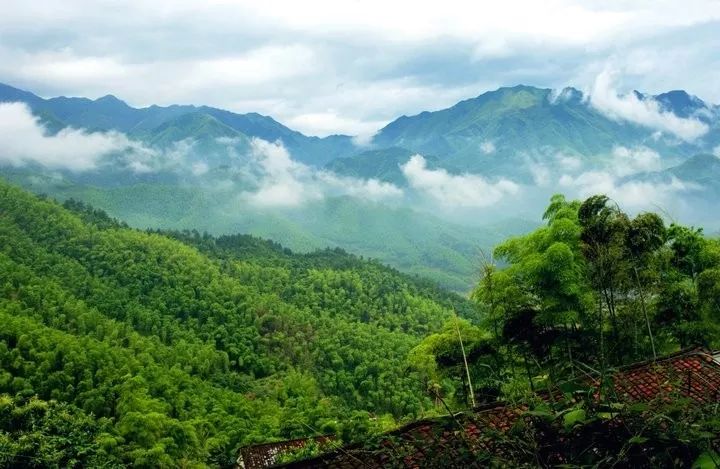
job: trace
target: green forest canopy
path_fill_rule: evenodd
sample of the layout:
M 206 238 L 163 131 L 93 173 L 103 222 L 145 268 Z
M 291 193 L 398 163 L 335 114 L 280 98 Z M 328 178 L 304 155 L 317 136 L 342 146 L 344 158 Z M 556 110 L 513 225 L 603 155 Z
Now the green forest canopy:
M 2 394 L 0 456 L 13 466 L 30 457 L 40 465 L 134 464 L 139 466 L 230 465 L 240 444 L 339 431 L 343 421 L 368 420 L 369 413 L 388 416 L 381 421 L 415 417 L 433 406 L 414 375 L 407 372 L 404 358 L 409 350 L 450 316 L 452 307 L 469 318 L 475 311 L 468 301 L 371 261 L 361 260 L 337 250 L 297 256 L 272 243 L 246 236 L 213 238 L 192 233 L 157 234 L 130 229 L 75 201 L 61 206 L 0 182 L 0 390 Z M 44 442 L 40 452 L 37 434 L 51 433 L 59 425 L 87 426 L 88 432 L 73 428 L 58 441 Z
M 131 465 L 150 467 L 231 465 L 239 445 L 332 432 L 352 438 L 441 410 L 440 404 L 463 407 L 469 399 L 457 341 L 458 330 L 463 335 L 476 399 L 517 398 L 548 379 L 561 379 L 579 362 L 599 370 L 647 358 L 694 344 L 719 345 L 720 242 L 703 237 L 701 230 L 666 224 L 655 213 L 629 217 L 602 195 L 581 202 L 554 197 L 545 215 L 547 224 L 532 233 L 505 241 L 493 254 L 506 265 L 498 269 L 489 258 L 471 302 L 379 264 L 334 250 L 298 255 L 268 241 L 241 235 L 217 238 L 192 232 L 153 233 L 134 230 L 81 203 L 68 201 L 63 206 L 0 182 L 0 435 L 0 462 L 15 466 Z

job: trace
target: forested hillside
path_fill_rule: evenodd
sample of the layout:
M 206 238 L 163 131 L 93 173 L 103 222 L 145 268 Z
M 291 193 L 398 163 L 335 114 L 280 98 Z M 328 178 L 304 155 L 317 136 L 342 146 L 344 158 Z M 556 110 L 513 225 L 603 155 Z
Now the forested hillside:
M 0 371 L 0 461 L 7 466 L 70 466 L 133 465 L 140 467 L 230 465 L 240 444 L 353 429 L 353 435 L 415 417 L 433 406 L 415 372 L 408 371 L 404 357 L 426 335 L 440 329 L 455 308 L 462 317 L 476 314 L 467 301 L 373 262 L 361 260 L 337 250 L 297 256 L 279 245 L 247 236 L 216 238 L 195 233 L 150 233 L 134 230 L 83 204 L 70 201 L 63 206 L 0 181 Z
M 497 267 L 488 256 L 472 303 L 423 281 L 334 249 L 296 255 L 278 244 L 246 235 L 214 237 L 196 232 L 142 232 L 72 199 L 61 205 L 2 182 L 0 188 L 0 447 L 4 466 L 67 466 L 132 465 L 140 467 L 230 465 L 241 444 L 330 433 L 355 441 L 408 420 L 498 399 L 525 400 L 554 383 L 561 383 L 695 345 L 720 346 L 720 244 L 694 228 L 669 225 L 653 212 L 630 218 L 603 195 L 576 202 L 555 195 L 545 214 L 546 226 L 498 246 L 494 254 L 504 267 Z M 598 407 L 573 400 L 557 414 L 598 412 Z M 465 370 L 458 336 L 462 336 L 469 367 Z
M 477 278 L 478 249 L 494 245 L 510 235 L 525 232 L 535 227 L 536 223 L 519 219 L 472 227 L 444 221 L 430 214 L 420 213 L 405 207 L 390 207 L 344 196 L 310 203 L 300 210 L 271 210 L 239 205 L 232 191 L 209 191 L 203 186 L 174 186 L 167 184 L 139 184 L 105 189 L 42 176 L 33 172 L 4 170 L 2 174 L 9 180 L 33 192 L 47 194 L 60 200 L 77 199 L 99 208 L 137 228 L 185 229 L 207 231 L 214 234 L 249 233 L 279 242 L 297 252 L 307 252 L 336 246 L 356 254 L 377 259 L 404 272 L 421 275 L 453 291 L 468 292 Z

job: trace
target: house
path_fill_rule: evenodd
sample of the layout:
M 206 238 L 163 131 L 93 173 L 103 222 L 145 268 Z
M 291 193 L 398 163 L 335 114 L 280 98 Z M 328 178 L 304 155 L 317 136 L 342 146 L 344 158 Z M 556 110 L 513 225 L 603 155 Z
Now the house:
M 311 469 L 328 467 L 340 469 L 361 468 L 381 468 L 386 466 L 416 468 L 425 467 L 467 467 L 467 463 L 460 463 L 471 451 L 474 463 L 482 467 L 483 455 L 492 455 L 494 462 L 506 460 L 512 466 L 511 452 L 516 450 L 511 440 L 503 437 L 519 419 L 523 419 L 528 407 L 521 405 L 511 405 L 498 402 L 450 416 L 417 421 L 380 436 L 372 445 L 350 445 L 313 458 L 285 464 L 277 467 Z M 720 402 L 720 352 L 712 352 L 702 349 L 693 349 L 679 352 L 654 361 L 641 362 L 621 369 L 612 375 L 612 388 L 615 400 L 622 402 L 649 402 L 655 400 L 687 398 L 690 404 L 704 405 Z M 548 454 L 548 458 L 562 464 L 562 454 Z M 597 385 L 597 377 L 590 377 L 590 386 Z M 548 393 L 543 398 L 549 400 L 553 397 Z M 611 420 L 609 425 L 619 425 Z

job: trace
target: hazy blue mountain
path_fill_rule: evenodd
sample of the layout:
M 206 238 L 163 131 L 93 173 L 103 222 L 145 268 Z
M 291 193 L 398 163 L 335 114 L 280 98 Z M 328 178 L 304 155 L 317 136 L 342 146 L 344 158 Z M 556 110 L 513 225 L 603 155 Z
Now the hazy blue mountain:
M 653 181 L 670 181 L 673 177 L 685 182 L 692 183 L 720 190 L 720 158 L 710 154 L 697 154 L 678 165 L 666 169 L 661 171 L 643 173 L 632 176 L 631 179 Z
M 308 136 L 284 126 L 273 119 L 256 113 L 238 114 L 219 109 L 203 106 L 201 110 L 229 126 L 248 136 L 256 137 L 273 142 L 280 140 L 288 149 L 296 160 L 320 166 L 335 158 L 342 157 L 362 151 L 352 142 L 350 137 L 342 135 L 333 135 L 323 138 Z
M 716 187 L 720 187 L 720 158 L 709 154 L 700 154 L 694 156 L 683 163 L 677 166 L 670 168 L 665 171 L 683 180 L 695 182 L 707 185 L 712 185 Z
M 693 116 L 705 121 L 709 121 L 709 116 L 701 112 L 702 111 L 710 109 L 708 105 L 698 97 L 689 94 L 683 90 L 674 90 L 657 95 L 652 98 L 662 104 L 663 108 L 668 111 L 672 112 L 677 116 L 685 118 Z
M 140 136 L 149 143 L 161 146 L 168 145 L 189 138 L 188 135 L 193 135 L 200 138 L 206 139 L 231 138 L 243 138 L 247 139 L 244 134 L 223 123 L 211 115 L 203 112 L 194 112 L 192 113 L 184 114 L 176 118 L 166 121 L 156 127 L 145 135 L 139 132 L 132 133 L 135 136 Z
M 610 119 L 589 105 L 578 90 L 569 87 L 556 94 L 553 90 L 522 85 L 501 88 L 461 102 L 447 109 L 410 116 L 402 116 L 381 129 L 375 137 L 369 152 L 357 147 L 349 136 L 335 135 L 323 138 L 306 136 L 279 123 L 270 117 L 254 113 L 241 114 L 206 106 L 177 105 L 134 108 L 111 95 L 96 99 L 62 97 L 43 99 L 31 93 L 0 84 L 0 101 L 24 101 L 55 130 L 62 124 L 94 130 L 118 130 L 156 145 L 169 144 L 183 138 L 210 141 L 213 137 L 234 135 L 207 120 L 207 115 L 246 138 L 258 137 L 270 141 L 282 141 L 296 160 L 318 166 L 326 165 L 343 174 L 370 175 L 397 183 L 399 175 L 396 167 L 403 157 L 402 152 L 437 156 L 438 165 L 446 168 L 492 175 L 512 176 L 528 182 L 531 178 L 526 161 L 551 157 L 558 153 L 577 155 L 587 158 L 607 153 L 616 145 L 632 146 L 645 145 L 664 153 L 686 157 L 704 151 L 709 151 L 720 143 L 720 113 L 717 108 L 682 90 L 675 90 L 654 96 L 635 92 L 642 99 L 655 98 L 665 109 L 683 117 L 695 117 L 709 124 L 712 130 L 695 144 L 651 138 L 652 131 L 644 127 Z M 354 159 L 346 163 L 332 161 L 350 156 Z
M 444 165 L 450 165 L 468 171 L 490 174 L 529 176 L 523 164 L 526 160 L 553 156 L 560 153 L 589 157 L 610 152 L 616 145 L 633 146 L 642 144 L 664 152 L 688 156 L 698 152 L 698 146 L 674 142 L 670 145 L 660 140 L 653 140 L 649 129 L 628 123 L 610 119 L 587 104 L 579 91 L 569 87 L 556 96 L 552 90 L 520 85 L 512 87 L 501 88 L 461 102 L 449 108 L 434 112 L 424 112 L 411 117 L 403 116 L 384 127 L 375 137 L 373 143 L 379 147 L 398 146 L 412 151 L 437 155 Z M 657 98 L 680 113 L 693 112 L 700 108 L 709 109 L 705 104 L 683 92 L 670 92 Z
M 97 99 L 59 97 L 48 100 L 39 106 L 51 112 L 60 120 L 74 127 L 86 128 L 92 130 L 115 130 L 128 132 L 141 116 L 136 110 L 112 95 L 108 95 Z
M 349 155 L 360 151 L 348 136 L 336 135 L 323 138 L 306 136 L 283 125 L 271 118 L 256 113 L 240 114 L 207 106 L 175 105 L 166 107 L 154 106 L 143 108 L 134 108 L 117 98 L 110 95 L 94 100 L 86 98 L 62 97 L 43 99 L 29 92 L 0 84 L 0 102 L 18 101 L 26 103 L 37 114 L 73 127 L 85 128 L 89 130 L 116 130 L 159 144 L 178 140 L 166 133 L 173 128 L 193 130 L 193 126 L 188 127 L 188 114 L 201 114 L 213 117 L 219 122 L 247 137 L 256 137 L 271 141 L 281 141 L 298 161 L 321 166 L 335 158 Z M 216 128 L 208 134 L 201 133 L 208 127 L 196 126 L 197 133 L 187 132 L 185 139 L 205 139 L 217 132 Z
M 644 99 L 650 98 L 660 103 L 664 111 L 669 112 L 683 118 L 692 118 L 701 121 L 709 126 L 709 131 L 699 140 L 695 146 L 688 145 L 684 145 L 679 153 L 686 155 L 691 155 L 696 154 L 700 151 L 712 151 L 716 146 L 720 144 L 720 107 L 705 102 L 696 96 L 690 94 L 683 90 L 673 90 L 668 92 L 652 96 L 636 92 L 637 95 Z
M 373 140 L 380 146 L 394 144 L 413 150 L 440 155 L 451 161 L 465 161 L 469 167 L 480 167 L 495 159 L 494 154 L 533 148 L 551 147 L 561 150 L 574 150 L 583 154 L 593 154 L 606 149 L 615 142 L 635 139 L 634 129 L 608 119 L 594 111 L 581 101 L 579 93 L 571 89 L 566 91 L 564 98 L 552 99 L 551 90 L 524 86 L 516 86 L 485 93 L 475 98 L 463 101 L 447 109 L 434 112 L 426 112 L 410 117 L 402 117 L 384 127 Z M 496 150 L 484 159 L 480 145 L 485 142 L 491 142 Z
M 5 84 L 0 83 L 0 102 L 24 102 L 33 107 L 42 104 L 44 100 L 30 92 L 18 89 Z
M 681 216 L 683 222 L 703 226 L 711 232 L 717 231 L 720 224 L 716 215 L 720 201 L 720 158 L 710 154 L 699 154 L 691 157 L 680 164 L 661 171 L 642 173 L 630 176 L 626 180 L 655 184 L 662 184 L 684 188 L 672 202 L 678 204 L 671 216 L 676 217 Z

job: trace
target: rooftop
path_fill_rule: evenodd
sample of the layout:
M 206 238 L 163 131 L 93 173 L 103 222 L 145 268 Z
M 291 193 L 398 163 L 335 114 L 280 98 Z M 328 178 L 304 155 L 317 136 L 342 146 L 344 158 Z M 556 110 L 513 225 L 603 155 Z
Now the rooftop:
M 513 449 L 508 439 L 503 437 L 526 412 L 529 407 L 498 402 L 455 415 L 417 421 L 383 435 L 373 449 L 352 445 L 309 459 L 290 463 L 275 467 L 298 468 L 318 468 L 322 467 L 343 468 L 379 468 L 388 466 L 413 468 L 424 467 L 442 461 L 444 466 L 461 459 L 461 452 L 471 451 L 479 457 L 490 454 L 501 460 Z M 679 352 L 654 361 L 643 362 L 623 368 L 613 374 L 612 381 L 616 401 L 644 402 L 685 398 L 698 405 L 720 402 L 720 352 L 712 352 L 702 349 L 694 349 Z
M 279 456 L 290 451 L 301 449 L 313 442 L 323 445 L 335 439 L 331 434 L 321 436 L 266 443 L 242 447 L 237 462 L 237 467 L 244 469 L 260 469 L 270 467 L 276 464 Z

